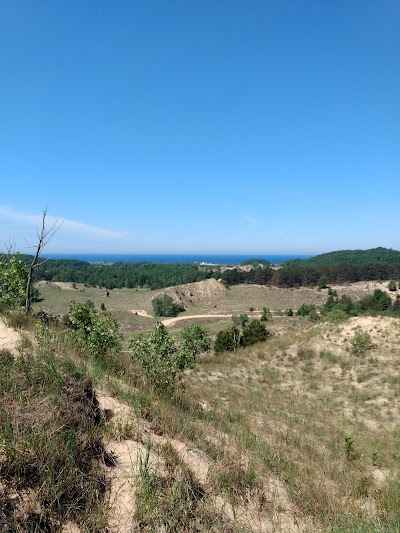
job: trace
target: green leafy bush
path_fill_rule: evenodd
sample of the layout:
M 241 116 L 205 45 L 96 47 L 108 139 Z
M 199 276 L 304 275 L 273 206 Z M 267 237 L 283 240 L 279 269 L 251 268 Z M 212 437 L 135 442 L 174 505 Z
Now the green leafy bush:
M 211 344 L 211 339 L 209 335 L 207 330 L 197 323 L 194 323 L 183 328 L 181 332 L 181 338 L 183 342 L 186 346 L 192 353 L 196 355 L 203 352 L 207 352 L 210 348 Z
M 11 307 L 22 306 L 25 302 L 27 278 L 28 278 L 28 270 L 20 257 L 19 253 L 11 255 L 4 255 L 0 260 L 0 301 L 6 306 Z
M 195 354 L 185 342 L 177 345 L 164 326 L 161 322 L 157 322 L 151 332 L 147 337 L 143 337 L 130 343 L 131 354 L 133 359 L 139 361 L 142 367 L 144 380 L 160 392 L 174 395 L 176 388 L 176 380 L 179 371 L 194 368 L 195 364 Z
M 224 351 L 236 351 L 240 343 L 240 330 L 235 326 L 222 330 L 218 333 L 215 342 L 214 347 L 215 353 L 220 353 Z
M 354 335 L 350 342 L 351 342 L 351 350 L 353 354 L 359 356 L 363 356 L 374 347 L 372 340 L 368 332 L 365 332 L 359 329 Z
M 344 309 L 338 308 L 336 307 L 329 311 L 326 315 L 327 320 L 334 323 L 338 323 L 343 322 L 350 318 L 350 315 L 343 310 Z
M 170 295 L 164 293 L 164 295 L 153 299 L 152 302 L 153 311 L 156 316 L 163 317 L 175 317 L 181 312 L 186 310 L 182 304 L 177 304 Z
M 114 316 L 107 312 L 99 312 L 88 303 L 84 304 L 76 302 L 70 302 L 69 311 L 70 328 L 76 331 L 83 347 L 90 353 L 95 356 L 100 356 L 116 354 L 120 349 L 120 344 L 121 336 L 119 333 L 119 324 Z

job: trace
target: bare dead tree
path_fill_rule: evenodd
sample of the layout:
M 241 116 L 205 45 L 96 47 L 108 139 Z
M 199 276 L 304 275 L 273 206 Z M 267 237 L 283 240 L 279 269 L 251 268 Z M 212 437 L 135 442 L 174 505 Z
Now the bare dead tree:
M 28 274 L 26 286 L 25 309 L 25 313 L 29 315 L 31 308 L 31 289 L 34 278 L 35 269 L 42 265 L 46 260 L 39 262 L 40 254 L 62 224 L 56 220 L 50 228 L 46 229 L 47 206 L 42 213 L 41 224 L 37 231 L 38 242 L 37 242 L 35 254 L 31 263 L 28 267 Z

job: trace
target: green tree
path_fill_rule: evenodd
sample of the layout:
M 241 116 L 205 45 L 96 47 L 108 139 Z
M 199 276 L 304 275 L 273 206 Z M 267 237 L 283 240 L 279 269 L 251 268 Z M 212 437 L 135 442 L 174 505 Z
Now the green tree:
M 175 317 L 181 312 L 185 310 L 184 305 L 175 303 L 172 297 L 168 294 L 164 294 L 164 295 L 153 299 L 152 302 L 153 311 L 156 316 L 163 317 Z
M 320 277 L 318 281 L 318 286 L 320 289 L 324 289 L 327 288 L 327 277 L 323 275 L 323 276 Z

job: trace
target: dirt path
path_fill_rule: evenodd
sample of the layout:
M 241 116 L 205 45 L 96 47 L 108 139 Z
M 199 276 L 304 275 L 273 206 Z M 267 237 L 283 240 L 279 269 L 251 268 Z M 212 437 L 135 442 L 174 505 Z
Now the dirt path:
M 162 323 L 166 326 L 171 326 L 178 322 L 178 321 L 185 320 L 197 319 L 208 318 L 230 318 L 234 315 L 230 314 L 203 314 L 201 315 L 190 315 L 168 318 L 162 320 Z
M 162 322 L 165 326 L 171 326 L 180 321 L 183 320 L 203 319 L 210 318 L 231 318 L 236 315 L 232 314 L 200 314 L 198 315 L 189 315 L 167 318 L 163 319 Z M 156 318 L 151 315 L 144 310 L 131 310 L 132 313 L 141 316 L 149 318 Z M 250 315 L 249 318 L 258 318 L 262 315 L 258 314 L 256 315 Z
M 5 350 L 5 349 L 9 350 L 14 353 L 16 353 L 16 348 L 19 343 L 21 339 L 20 334 L 11 328 L 10 328 L 4 323 L 2 319 L 0 319 L 0 349 Z

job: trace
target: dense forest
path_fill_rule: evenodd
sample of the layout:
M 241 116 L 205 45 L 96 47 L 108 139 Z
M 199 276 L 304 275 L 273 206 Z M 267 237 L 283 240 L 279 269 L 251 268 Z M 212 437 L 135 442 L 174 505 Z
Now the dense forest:
M 49 259 L 42 264 L 37 272 L 37 280 L 84 283 L 90 286 L 104 287 L 108 289 L 141 287 L 145 288 L 156 289 L 203 280 L 211 277 L 213 271 L 203 267 L 199 268 L 196 264 L 187 263 L 177 264 L 152 263 L 148 262 L 118 262 L 110 264 L 99 264 L 76 260 L 53 260 Z
M 368 250 L 351 250 L 339 251 L 323 254 L 304 260 L 292 260 L 285 263 L 278 269 L 269 268 L 268 265 L 246 272 L 237 269 L 227 270 L 221 274 L 222 281 L 228 285 L 234 285 L 243 283 L 258 284 L 269 284 L 282 287 L 311 286 L 317 285 L 320 278 L 325 276 L 327 283 L 343 283 L 361 281 L 400 279 L 400 252 L 380 247 Z
M 350 250 L 336 251 L 318 255 L 305 260 L 300 260 L 300 259 L 288 261 L 285 265 L 290 266 L 298 266 L 329 267 L 343 265 L 361 265 L 379 263 L 391 264 L 395 263 L 400 264 L 400 251 L 380 247 L 367 250 Z
M 247 272 L 239 267 L 224 270 L 219 267 L 206 267 L 191 263 L 179 263 L 175 264 L 142 262 L 91 263 L 79 260 L 45 260 L 37 272 L 37 280 L 72 282 L 108 288 L 133 288 L 137 287 L 155 289 L 204 280 L 212 277 L 220 280 L 227 286 L 241 284 L 275 285 L 281 287 L 316 286 L 322 276 L 328 284 L 362 281 L 400 279 L 400 252 L 382 247 L 370 250 L 341 251 L 324 254 L 305 260 L 290 261 L 277 268 L 271 268 L 267 262 L 253 259 L 243 262 L 255 266 Z M 31 260 L 30 256 L 21 256 L 27 263 Z

